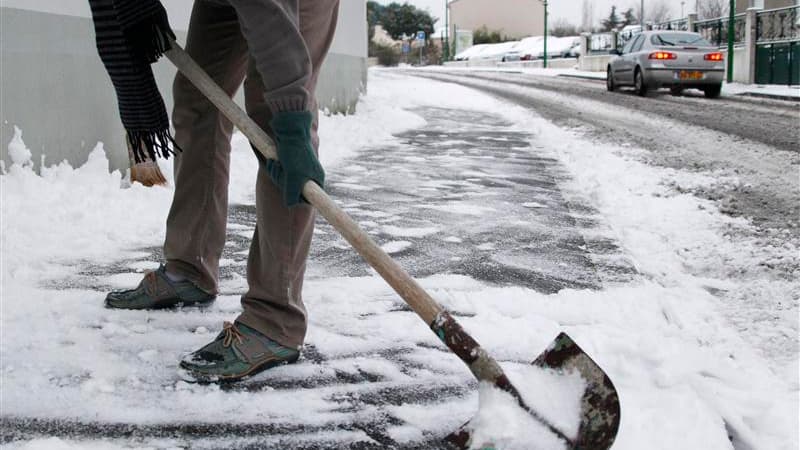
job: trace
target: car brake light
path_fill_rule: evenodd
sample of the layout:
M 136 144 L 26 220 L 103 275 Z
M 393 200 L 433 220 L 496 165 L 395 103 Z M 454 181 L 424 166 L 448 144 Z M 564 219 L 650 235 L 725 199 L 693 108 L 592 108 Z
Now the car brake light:
M 719 52 L 714 53 L 705 54 L 703 58 L 707 61 L 722 61 L 723 59 L 723 54 Z
M 654 52 L 649 55 L 649 59 L 662 60 L 672 60 L 677 59 L 677 55 L 675 53 L 659 51 L 658 52 Z

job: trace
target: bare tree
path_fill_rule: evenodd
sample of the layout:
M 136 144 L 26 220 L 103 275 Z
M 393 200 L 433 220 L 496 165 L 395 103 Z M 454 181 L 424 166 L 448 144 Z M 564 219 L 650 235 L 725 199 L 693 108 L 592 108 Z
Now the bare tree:
M 729 0 L 698 0 L 697 5 L 698 11 L 698 17 L 701 19 L 709 19 L 727 16 L 729 9 Z
M 571 23 L 567 20 L 563 18 L 558 18 L 560 19 L 555 20 L 550 29 L 550 34 L 556 37 L 573 36 L 578 35 L 578 27 Z
M 645 22 L 656 23 L 665 22 L 671 18 L 671 8 L 667 0 L 649 0 L 645 6 Z M 630 6 L 633 9 L 635 18 L 641 17 L 641 2 L 637 0 Z
M 664 22 L 670 19 L 671 15 L 671 9 L 669 5 L 666 0 L 655 0 L 647 3 L 648 5 L 645 10 L 646 16 L 648 20 L 654 23 L 659 23 Z

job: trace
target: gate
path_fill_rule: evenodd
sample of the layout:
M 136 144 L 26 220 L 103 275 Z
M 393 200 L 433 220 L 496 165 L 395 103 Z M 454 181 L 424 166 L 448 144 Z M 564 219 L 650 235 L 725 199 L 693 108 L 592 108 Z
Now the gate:
M 756 84 L 778 84 L 795 85 L 800 84 L 800 42 L 758 45 L 756 55 L 756 75 L 755 80 Z
M 800 84 L 800 17 L 798 13 L 800 6 L 789 7 L 763 11 L 757 14 L 756 27 L 757 44 L 756 42 L 755 79 L 756 84 L 782 84 L 793 85 Z

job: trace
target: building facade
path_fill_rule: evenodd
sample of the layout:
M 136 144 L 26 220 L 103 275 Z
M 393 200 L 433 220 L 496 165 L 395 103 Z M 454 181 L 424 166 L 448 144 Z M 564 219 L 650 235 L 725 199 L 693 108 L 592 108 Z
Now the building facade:
M 128 166 L 128 157 L 114 91 L 97 53 L 89 8 L 87 0 L 0 0 L 0 156 L 6 164 L 10 164 L 7 147 L 13 136 L 15 125 L 22 130 L 24 141 L 33 154 L 33 161 L 38 168 L 43 155 L 48 165 L 66 160 L 73 166 L 82 165 L 98 141 L 103 142 L 112 169 L 125 170 Z M 366 89 L 367 63 L 367 39 L 366 6 L 364 0 L 341 0 L 337 32 L 319 78 L 317 96 L 321 108 L 333 112 L 353 112 L 360 93 Z M 184 42 L 193 0 L 170 0 L 164 2 L 179 41 Z M 152 68 L 169 111 L 172 104 L 171 85 L 176 71 L 169 62 L 164 57 Z M 242 104 L 240 91 L 236 100 Z
M 544 6 L 542 1 L 536 0 L 454 0 L 448 3 L 450 36 L 456 36 L 455 29 L 474 31 L 484 26 L 490 31 L 499 31 L 501 35 L 514 39 L 544 34 Z

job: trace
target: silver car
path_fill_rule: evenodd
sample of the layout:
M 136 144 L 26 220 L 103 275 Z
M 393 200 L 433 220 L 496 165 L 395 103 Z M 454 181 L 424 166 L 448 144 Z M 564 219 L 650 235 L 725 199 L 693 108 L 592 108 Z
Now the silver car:
M 700 34 L 682 31 L 645 31 L 632 37 L 621 51 L 617 52 L 618 57 L 611 59 L 607 69 L 607 89 L 612 92 L 619 86 L 633 86 L 638 94 L 642 96 L 646 95 L 649 90 L 668 86 L 674 95 L 678 95 L 684 88 L 696 88 L 702 90 L 706 97 L 714 98 L 720 95 L 724 73 L 724 56 L 718 49 L 703 38 Z

